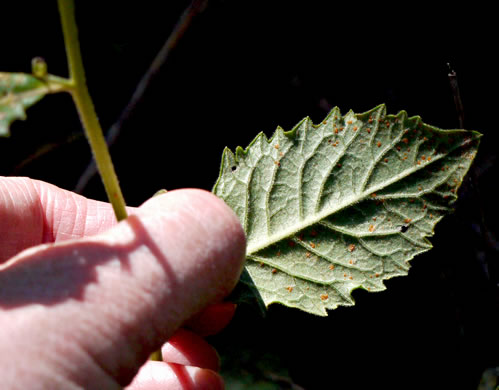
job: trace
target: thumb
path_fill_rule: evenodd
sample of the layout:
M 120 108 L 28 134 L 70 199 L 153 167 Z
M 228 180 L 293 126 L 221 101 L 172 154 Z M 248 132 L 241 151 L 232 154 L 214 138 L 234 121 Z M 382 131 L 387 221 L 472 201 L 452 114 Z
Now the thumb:
M 197 190 L 179 190 L 151 199 L 126 220 L 101 235 L 28 249 L 0 267 L 0 344 L 3 350 L 0 356 L 4 388 L 28 388 L 33 389 L 60 388 L 111 389 L 128 384 L 152 351 L 156 350 L 184 321 L 209 303 L 228 294 L 239 278 L 244 258 L 245 246 L 244 234 L 237 218 L 223 202 L 208 192 Z

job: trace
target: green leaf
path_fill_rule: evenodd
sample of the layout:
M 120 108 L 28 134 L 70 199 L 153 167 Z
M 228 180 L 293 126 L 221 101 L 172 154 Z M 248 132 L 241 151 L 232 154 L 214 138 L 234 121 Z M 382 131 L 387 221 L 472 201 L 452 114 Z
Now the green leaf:
M 385 290 L 384 280 L 408 273 L 408 260 L 432 247 L 425 237 L 432 236 L 435 224 L 451 210 L 450 206 L 457 198 L 456 192 L 475 157 L 481 134 L 463 130 L 443 130 L 424 124 L 419 116 L 408 118 L 404 110 L 395 116 L 386 114 L 385 105 L 362 114 L 347 113 L 344 117 L 335 107 L 321 124 L 315 126 L 307 117 L 288 133 L 279 127 L 269 141 L 263 133 L 257 136 L 246 150 L 237 147 L 235 156 L 227 147 L 223 153 L 220 176 L 212 192 L 224 200 L 238 215 L 247 235 L 247 272 L 266 306 L 275 302 L 319 315 L 327 315 L 326 309 L 353 305 L 352 290 L 362 288 L 371 291 Z
M 50 91 L 46 83 L 28 74 L 20 73 L 0 73 L 0 136 L 9 136 L 9 127 L 12 122 L 17 119 L 26 120 L 25 109 L 31 106 L 46 95 Z

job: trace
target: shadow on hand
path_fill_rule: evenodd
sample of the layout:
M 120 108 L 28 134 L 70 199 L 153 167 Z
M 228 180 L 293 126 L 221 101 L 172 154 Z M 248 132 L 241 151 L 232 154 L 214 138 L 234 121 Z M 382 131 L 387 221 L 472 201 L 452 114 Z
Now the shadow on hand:
M 21 260 L 6 264 L 0 270 L 0 308 L 9 309 L 29 304 L 53 305 L 63 302 L 68 299 L 83 300 L 86 288 L 91 284 L 99 283 L 96 268 L 112 261 L 117 262 L 117 266 L 124 270 L 130 271 L 129 254 L 141 248 L 146 247 L 164 269 L 169 284 L 174 290 L 177 282 L 168 261 L 138 217 L 133 215 L 128 217 L 126 221 L 134 233 L 134 237 L 129 243 L 112 245 L 89 241 L 78 241 L 40 248 L 41 256 L 33 255 Z

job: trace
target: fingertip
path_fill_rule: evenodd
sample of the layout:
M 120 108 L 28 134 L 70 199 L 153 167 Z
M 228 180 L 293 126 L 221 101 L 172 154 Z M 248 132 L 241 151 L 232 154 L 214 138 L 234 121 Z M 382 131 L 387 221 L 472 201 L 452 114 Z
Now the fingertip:
M 198 335 L 185 329 L 179 329 L 168 341 L 162 348 L 161 351 L 164 363 L 174 363 L 183 365 L 209 369 L 217 372 L 220 368 L 220 359 L 217 352 L 211 345 Z
M 221 376 L 215 372 L 211 370 L 207 369 L 199 369 L 195 374 L 195 382 L 201 384 L 199 388 L 209 390 L 224 390 L 225 386 L 224 382 Z
M 177 390 L 223 390 L 225 387 L 224 382 L 221 376 L 212 370 L 174 364 L 169 364 L 162 362 L 157 362 L 149 361 L 143 366 L 130 384 L 126 388 L 126 390 L 158 390 L 162 389 Z
M 185 322 L 184 326 L 202 337 L 210 336 L 218 333 L 228 325 L 234 316 L 237 305 L 231 302 L 224 302 L 213 304 L 208 306 Z

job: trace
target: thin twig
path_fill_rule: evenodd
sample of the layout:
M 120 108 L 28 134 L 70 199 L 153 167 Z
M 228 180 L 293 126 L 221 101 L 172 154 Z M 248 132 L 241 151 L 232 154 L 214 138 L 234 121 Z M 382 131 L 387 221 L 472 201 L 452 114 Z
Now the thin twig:
M 171 52 L 175 47 L 190 25 L 194 17 L 206 8 L 208 0 L 193 0 L 189 6 L 185 9 L 171 33 L 138 84 L 129 102 L 118 119 L 107 132 L 106 139 L 108 146 L 113 145 L 120 133 L 123 124 L 128 118 L 142 98 L 147 88 L 169 56 Z M 75 188 L 75 192 L 82 193 L 89 182 L 97 172 L 94 160 L 91 160 L 82 175 L 81 175 Z
M 493 257 L 499 248 L 499 244 L 491 230 L 487 226 L 483 205 L 486 203 L 480 189 L 479 182 L 480 178 L 479 167 L 476 162 L 470 171 L 470 180 L 476 194 L 476 198 L 478 199 L 477 205 L 479 221 L 478 222 L 480 233 L 484 241 L 487 248 L 493 251 Z M 457 75 L 448 62 L 447 64 L 449 71 L 448 76 L 453 94 L 459 121 L 460 128 L 464 128 L 464 108 L 462 102 L 457 80 Z M 480 261 L 485 274 L 489 278 L 489 273 L 486 261 Z
M 449 73 L 448 75 L 453 94 L 455 104 L 458 116 L 460 128 L 464 130 L 464 110 L 462 102 L 458 85 L 457 76 L 456 72 L 452 69 L 449 63 L 446 63 L 449 69 Z
M 80 141 L 84 136 L 81 132 L 77 134 L 72 134 L 68 136 L 63 140 L 57 141 L 58 142 L 44 144 L 38 147 L 37 146 L 37 150 L 22 160 L 14 167 L 9 175 L 14 176 L 18 176 L 23 174 L 23 170 L 28 166 L 32 164 L 38 163 L 39 159 L 45 156 L 53 153 L 60 148 L 65 147 L 76 141 Z

